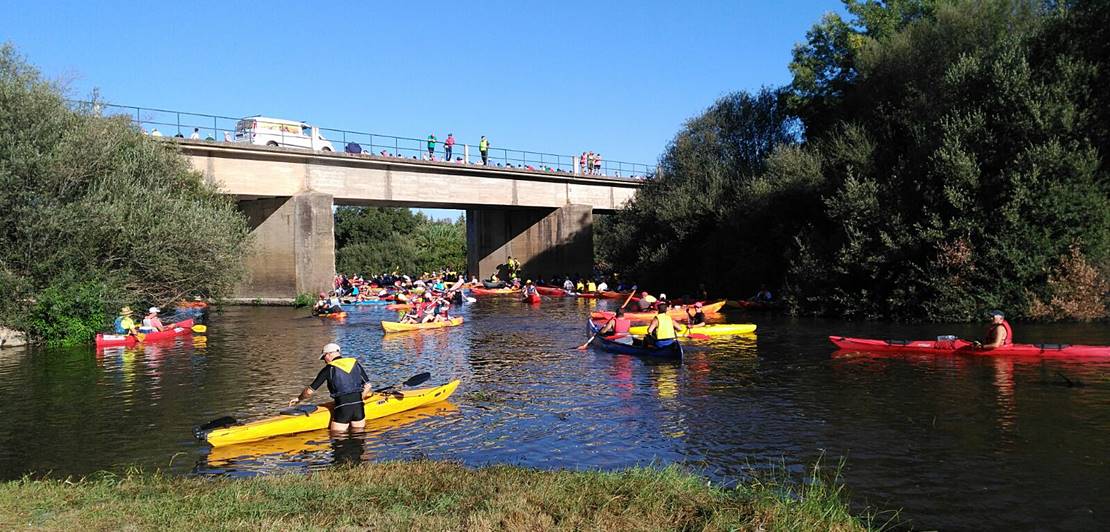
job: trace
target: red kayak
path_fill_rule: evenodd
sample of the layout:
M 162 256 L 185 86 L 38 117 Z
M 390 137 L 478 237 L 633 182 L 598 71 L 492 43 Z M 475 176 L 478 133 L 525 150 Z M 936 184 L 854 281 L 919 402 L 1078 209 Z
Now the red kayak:
M 560 288 L 544 286 L 537 286 L 536 288 L 539 293 L 551 297 L 564 297 L 568 295 L 568 294 L 564 289 Z
M 1087 358 L 1110 357 L 1110 346 L 1099 346 L 1056 344 L 1013 344 L 995 348 L 984 349 L 975 347 L 972 343 L 961 339 L 951 340 L 889 340 L 854 338 L 835 336 L 830 336 L 829 340 L 842 350 L 864 352 L 897 352 L 945 355 L 998 356 L 1025 356 L 1047 358 Z
M 539 294 L 535 293 L 530 296 L 522 298 L 522 302 L 536 305 L 540 304 L 541 298 Z
M 603 292 L 598 292 L 598 297 L 605 299 L 624 299 L 628 297 L 632 293 L 628 292 L 623 293 L 614 291 L 605 291 Z M 635 301 L 639 299 L 634 297 L 631 300 Z
M 147 343 L 155 341 L 167 339 L 192 332 L 191 329 L 195 322 L 191 319 L 175 323 L 159 332 L 144 333 L 142 342 Z M 97 334 L 95 341 L 97 347 L 130 346 L 137 345 L 140 341 L 138 337 L 131 335 L 101 334 Z

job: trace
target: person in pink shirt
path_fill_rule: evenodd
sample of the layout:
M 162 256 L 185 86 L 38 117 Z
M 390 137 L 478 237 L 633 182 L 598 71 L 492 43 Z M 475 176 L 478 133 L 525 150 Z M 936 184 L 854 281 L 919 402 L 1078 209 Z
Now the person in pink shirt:
M 452 150 L 455 143 L 455 140 L 452 133 L 450 133 L 444 142 L 445 152 L 445 161 L 450 161 L 452 157 Z

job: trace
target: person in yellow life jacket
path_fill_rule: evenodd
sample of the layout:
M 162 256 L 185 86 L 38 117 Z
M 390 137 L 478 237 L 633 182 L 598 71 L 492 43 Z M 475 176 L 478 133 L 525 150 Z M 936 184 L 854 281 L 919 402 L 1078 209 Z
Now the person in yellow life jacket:
M 992 323 L 987 332 L 986 338 L 987 344 L 975 340 L 974 345 L 979 348 L 990 349 L 1013 344 L 1013 331 L 1011 325 L 1005 320 L 1003 311 L 997 310 L 993 310 L 988 313 L 990 315 Z
M 133 312 L 128 306 L 123 306 L 120 311 L 120 314 L 113 323 L 114 331 L 117 334 L 138 335 L 139 331 L 134 319 L 132 318 Z
M 667 310 L 667 304 L 660 302 L 657 307 L 657 314 L 653 319 L 644 338 L 646 345 L 653 345 L 657 348 L 667 346 L 675 342 L 677 337 L 674 323 Z
M 299 396 L 289 401 L 290 407 L 311 397 L 316 389 L 326 382 L 330 395 L 334 398 L 335 405 L 332 410 L 329 428 L 333 432 L 341 433 L 353 429 L 359 430 L 365 427 L 365 412 L 363 398 L 369 395 L 371 386 L 369 378 L 365 371 L 355 358 L 341 357 L 340 346 L 334 343 L 328 343 L 322 350 L 320 358 L 325 364 L 310 385 L 304 388 Z
M 585 291 L 586 287 L 582 280 L 580 278 L 575 285 L 575 291 L 581 293 Z
M 586 287 L 586 291 L 590 293 L 596 293 L 597 291 L 597 286 L 593 280 L 592 279 L 587 282 Z

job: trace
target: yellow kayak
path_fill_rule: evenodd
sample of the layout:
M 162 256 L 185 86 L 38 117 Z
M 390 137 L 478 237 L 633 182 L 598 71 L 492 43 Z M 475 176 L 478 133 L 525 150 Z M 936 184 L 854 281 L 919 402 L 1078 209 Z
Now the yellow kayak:
M 679 334 L 684 335 L 690 333 L 707 335 L 708 336 L 723 336 L 749 334 L 754 332 L 757 327 L 755 324 L 708 324 L 703 326 L 686 329 L 679 324 L 676 324 Z M 643 335 L 647 333 L 648 326 L 631 326 L 629 333 L 635 335 Z
M 285 435 L 327 428 L 330 422 L 333 402 L 317 406 L 309 412 L 292 415 L 280 415 L 244 424 L 213 430 L 205 436 L 206 441 L 214 447 L 257 441 L 276 436 Z M 364 400 L 365 420 L 376 419 L 446 400 L 458 386 L 460 381 L 454 380 L 444 385 L 433 388 L 415 389 L 401 392 L 401 399 L 391 394 L 375 394 Z
M 386 321 L 381 321 L 381 325 L 385 332 L 397 332 L 427 329 L 432 329 L 457 326 L 463 323 L 463 317 L 452 317 L 448 321 L 424 323 L 405 323 Z
M 331 435 L 326 429 L 272 437 L 264 440 L 214 447 L 209 452 L 208 463 L 213 464 L 246 458 L 255 458 L 268 455 L 282 454 L 289 455 L 328 450 L 332 448 Z M 457 412 L 459 408 L 447 400 L 367 422 L 364 432 L 371 435 L 399 428 L 427 418 Z

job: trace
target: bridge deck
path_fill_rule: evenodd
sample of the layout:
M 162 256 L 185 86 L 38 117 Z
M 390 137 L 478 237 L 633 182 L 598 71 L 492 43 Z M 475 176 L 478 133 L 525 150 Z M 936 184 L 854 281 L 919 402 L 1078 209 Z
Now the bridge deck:
M 577 176 L 567 173 L 420 160 L 376 155 L 323 152 L 235 143 L 165 139 L 179 147 L 194 167 L 225 192 L 243 199 L 286 197 L 305 192 L 318 192 L 331 195 L 337 204 L 454 208 L 556 208 L 572 204 L 588 205 L 598 211 L 613 211 L 630 199 L 642 184 L 641 180 L 598 176 Z

